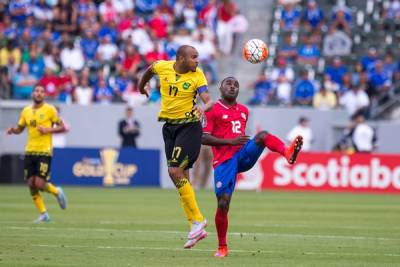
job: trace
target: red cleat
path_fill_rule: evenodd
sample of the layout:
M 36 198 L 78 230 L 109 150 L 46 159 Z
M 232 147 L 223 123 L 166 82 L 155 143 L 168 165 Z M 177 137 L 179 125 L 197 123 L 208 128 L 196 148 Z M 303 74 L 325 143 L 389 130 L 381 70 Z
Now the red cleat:
M 218 249 L 216 253 L 213 255 L 218 258 L 223 258 L 227 256 L 228 254 L 228 250 L 227 246 L 221 246 L 223 247 L 218 247 Z
M 284 153 L 284 155 L 287 160 L 289 164 L 294 164 L 296 161 L 296 159 L 302 147 L 303 141 L 303 137 L 299 135 L 299 136 L 296 137 L 290 145 L 291 146 L 287 147 Z

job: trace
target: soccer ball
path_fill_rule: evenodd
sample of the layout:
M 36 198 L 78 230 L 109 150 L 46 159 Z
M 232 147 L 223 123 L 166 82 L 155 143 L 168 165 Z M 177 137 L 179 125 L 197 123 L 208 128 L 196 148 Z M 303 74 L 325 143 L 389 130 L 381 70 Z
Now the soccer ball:
M 267 46 L 262 40 L 258 39 L 251 39 L 244 45 L 243 50 L 243 57 L 249 62 L 254 64 L 259 63 L 265 60 L 268 55 L 268 50 Z

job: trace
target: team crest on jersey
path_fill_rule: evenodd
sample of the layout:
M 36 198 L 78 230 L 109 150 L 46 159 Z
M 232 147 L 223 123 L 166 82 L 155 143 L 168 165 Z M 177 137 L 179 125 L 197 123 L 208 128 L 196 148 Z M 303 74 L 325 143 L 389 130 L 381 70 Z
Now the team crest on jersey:
M 188 90 L 191 84 L 187 82 L 186 81 L 183 85 L 183 89 L 187 90 L 187 88 Z
M 227 119 L 228 117 L 228 115 L 224 114 L 222 117 L 222 119 Z
M 241 113 L 241 117 L 245 120 L 246 120 L 246 114 L 245 113 Z
M 216 184 L 216 188 L 221 188 L 222 186 L 222 182 L 220 181 L 219 180 Z

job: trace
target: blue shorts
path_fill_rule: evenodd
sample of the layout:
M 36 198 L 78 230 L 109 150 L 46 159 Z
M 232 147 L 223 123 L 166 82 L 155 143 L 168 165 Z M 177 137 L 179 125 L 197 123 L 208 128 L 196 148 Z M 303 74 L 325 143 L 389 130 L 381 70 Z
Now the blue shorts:
M 253 138 L 246 143 L 239 151 L 234 154 L 232 158 L 224 162 L 216 167 L 214 171 L 214 181 L 215 195 L 220 196 L 223 194 L 227 194 L 232 195 L 235 187 L 237 174 L 243 172 L 247 171 L 253 167 L 262 153 L 265 147 L 259 146 L 255 143 L 255 139 Z

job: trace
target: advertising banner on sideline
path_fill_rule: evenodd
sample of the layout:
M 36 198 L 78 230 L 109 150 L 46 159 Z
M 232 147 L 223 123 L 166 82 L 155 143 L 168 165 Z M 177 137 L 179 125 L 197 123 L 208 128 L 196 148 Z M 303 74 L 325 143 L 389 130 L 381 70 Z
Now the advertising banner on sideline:
M 275 153 L 264 153 L 256 165 L 250 172 L 241 174 L 238 178 L 237 189 L 252 189 L 256 190 L 271 189 L 317 191 L 363 192 L 386 193 L 393 193 L 400 194 L 400 155 L 372 154 L 359 154 L 347 155 L 339 153 L 301 153 L 296 164 L 292 165 L 288 164 L 285 158 Z
M 52 164 L 51 180 L 56 184 L 73 185 L 118 186 L 160 186 L 160 156 L 158 150 L 140 149 L 115 149 L 111 148 L 97 149 L 67 148 L 61 149 L 54 149 Z

